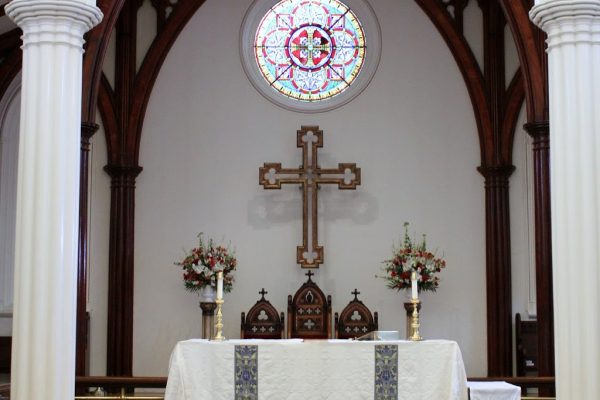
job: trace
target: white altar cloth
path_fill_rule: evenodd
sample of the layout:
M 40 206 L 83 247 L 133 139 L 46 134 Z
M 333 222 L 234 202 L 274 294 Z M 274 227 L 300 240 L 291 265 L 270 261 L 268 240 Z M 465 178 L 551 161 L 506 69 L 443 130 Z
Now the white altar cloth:
M 303 400 L 307 399 L 348 400 L 370 399 L 381 400 L 397 399 L 406 400 L 467 400 L 466 376 L 460 349 L 455 342 L 438 340 L 415 342 L 406 341 L 290 340 L 232 340 L 221 342 L 202 340 L 189 340 L 178 343 L 172 353 L 165 399 L 172 400 L 215 399 Z
M 467 383 L 470 393 L 470 400 L 521 400 L 521 391 L 520 387 L 501 381 L 491 381 L 481 382 L 471 381 Z

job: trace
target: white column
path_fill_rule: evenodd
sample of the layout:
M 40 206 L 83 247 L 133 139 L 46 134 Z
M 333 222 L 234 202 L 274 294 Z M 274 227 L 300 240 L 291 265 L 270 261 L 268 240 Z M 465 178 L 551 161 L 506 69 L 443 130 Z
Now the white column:
M 551 190 L 552 202 L 552 234 L 557 396 L 558 400 L 597 399 L 600 393 L 600 113 L 597 109 L 600 104 L 600 0 L 538 0 L 530 13 L 530 18 L 548 34 Z
M 21 119 L 18 170 L 13 334 L 11 378 L 11 398 L 18 400 L 46 399 L 51 400 L 67 400 L 74 398 L 77 253 L 77 234 L 79 210 L 79 189 L 83 34 L 100 22 L 102 14 L 91 0 L 14 0 L 6 6 L 6 13 L 23 31 L 23 57 Z

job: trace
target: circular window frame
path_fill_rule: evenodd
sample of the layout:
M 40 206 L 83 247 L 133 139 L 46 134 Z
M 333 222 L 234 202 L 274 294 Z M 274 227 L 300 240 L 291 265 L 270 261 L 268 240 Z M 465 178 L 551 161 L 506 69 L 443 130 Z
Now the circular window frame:
M 258 92 L 270 101 L 278 106 L 291 111 L 307 113 L 316 113 L 329 111 L 345 105 L 359 95 L 368 85 L 377 71 L 381 54 L 381 29 L 375 13 L 369 3 L 365 0 L 338 0 L 351 9 L 358 19 L 364 31 L 366 48 L 364 63 L 360 72 L 351 85 L 340 93 L 327 99 L 309 102 L 291 98 L 272 88 L 262 75 L 256 62 L 254 51 L 254 42 L 258 26 L 269 9 L 281 0 L 254 0 L 248 9 L 242 22 L 240 33 L 239 48 L 242 67 L 251 83 Z

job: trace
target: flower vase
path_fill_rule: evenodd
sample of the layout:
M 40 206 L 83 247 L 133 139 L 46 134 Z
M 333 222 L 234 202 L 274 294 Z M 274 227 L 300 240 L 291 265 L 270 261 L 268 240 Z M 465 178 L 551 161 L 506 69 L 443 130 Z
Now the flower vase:
M 216 289 L 210 285 L 208 285 L 203 287 L 200 291 L 200 302 L 209 303 L 214 303 L 216 299 Z

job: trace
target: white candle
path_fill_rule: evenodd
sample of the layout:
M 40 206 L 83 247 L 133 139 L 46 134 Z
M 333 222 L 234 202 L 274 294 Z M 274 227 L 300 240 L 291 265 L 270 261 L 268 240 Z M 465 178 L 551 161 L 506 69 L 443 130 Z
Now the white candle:
M 418 299 L 418 294 L 417 279 L 416 272 L 413 271 L 411 275 L 411 285 L 412 299 L 414 299 L 414 300 Z
M 223 272 L 221 271 L 217 273 L 217 299 L 222 300 L 223 298 Z

